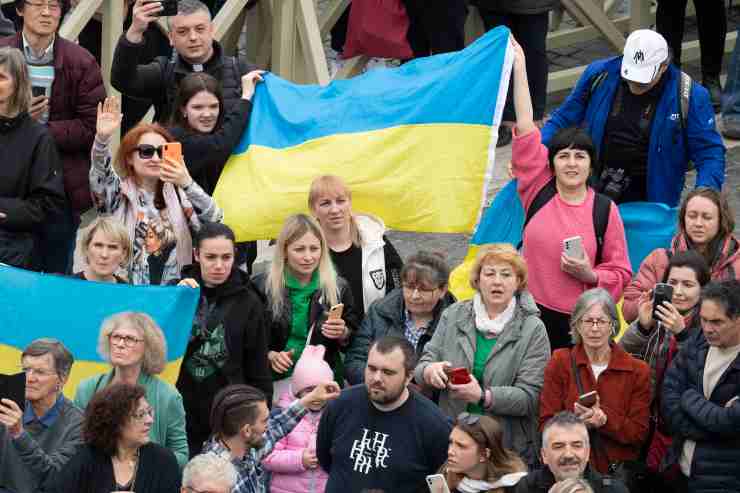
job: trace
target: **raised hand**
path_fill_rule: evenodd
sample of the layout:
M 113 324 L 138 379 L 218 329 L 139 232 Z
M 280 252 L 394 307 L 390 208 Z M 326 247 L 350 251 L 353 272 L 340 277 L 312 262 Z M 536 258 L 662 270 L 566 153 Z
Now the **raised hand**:
M 241 80 L 242 86 L 242 98 L 244 99 L 251 100 L 254 94 L 256 85 L 264 80 L 263 79 L 262 75 L 266 72 L 262 70 L 254 70 L 242 76 Z
M 120 99 L 114 96 L 108 96 L 102 103 L 98 103 L 96 127 L 97 137 L 102 141 L 107 142 L 113 134 L 120 126 L 122 118 Z

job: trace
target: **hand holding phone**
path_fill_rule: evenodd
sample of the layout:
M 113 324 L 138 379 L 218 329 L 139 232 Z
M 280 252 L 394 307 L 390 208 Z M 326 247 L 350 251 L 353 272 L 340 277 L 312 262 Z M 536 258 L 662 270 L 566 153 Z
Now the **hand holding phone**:
M 578 403 L 583 406 L 590 408 L 594 406 L 598 400 L 598 393 L 596 390 L 580 395 L 578 399 Z
M 448 375 L 449 383 L 456 385 L 460 385 L 470 383 L 472 380 L 471 375 L 467 368 L 463 367 L 458 367 L 456 368 L 449 368 L 445 369 L 445 373 Z
M 328 319 L 331 320 L 341 319 L 343 314 L 343 312 L 344 304 L 340 303 L 339 304 L 332 306 L 329 311 L 328 315 Z
M 450 493 L 449 488 L 443 475 L 441 474 L 435 474 L 429 475 L 426 478 L 430 493 Z
M 578 259 L 582 259 L 584 256 L 584 254 L 581 236 L 572 236 L 574 237 L 567 238 L 563 240 L 563 252 L 568 256 L 572 258 Z
M 665 283 L 657 283 L 653 289 L 653 320 L 657 321 L 661 320 L 657 316 L 656 308 L 662 305 L 664 301 L 672 302 L 673 292 L 673 286 Z

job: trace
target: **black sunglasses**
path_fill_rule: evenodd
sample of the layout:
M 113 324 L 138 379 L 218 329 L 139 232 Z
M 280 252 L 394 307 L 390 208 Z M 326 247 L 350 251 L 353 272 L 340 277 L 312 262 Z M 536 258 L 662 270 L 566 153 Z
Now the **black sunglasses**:
M 151 159 L 156 152 L 160 159 L 163 159 L 164 153 L 164 145 L 156 146 L 151 145 L 147 144 L 141 144 L 135 148 L 138 152 L 140 159 Z
M 462 412 L 464 413 L 459 414 L 457 418 L 457 422 L 469 426 L 475 425 L 479 421 L 481 416 L 476 414 L 472 414 L 467 412 Z

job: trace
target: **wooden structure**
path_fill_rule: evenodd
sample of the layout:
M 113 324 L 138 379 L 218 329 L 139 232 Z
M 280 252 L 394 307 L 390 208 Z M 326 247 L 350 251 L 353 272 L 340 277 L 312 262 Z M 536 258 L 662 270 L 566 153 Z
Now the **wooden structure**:
M 246 23 L 247 57 L 282 77 L 301 83 L 327 84 L 331 79 L 328 70 L 322 41 L 351 0 L 328 0 L 321 14 L 317 13 L 316 0 L 260 0 L 256 7 L 247 12 L 245 8 L 247 0 L 228 0 L 215 19 L 216 37 L 228 51 L 234 51 L 242 29 Z M 617 54 L 625 43 L 625 32 L 654 25 L 655 9 L 649 0 L 628 0 L 630 15 L 614 17 L 613 12 L 619 0 L 561 0 L 562 8 L 552 14 L 552 30 L 548 36 L 548 48 L 559 48 L 600 38 L 607 39 Z M 113 52 L 118 39 L 122 33 L 123 15 L 123 0 L 79 0 L 79 5 L 66 17 L 59 34 L 68 39 L 75 39 L 88 21 L 95 15 L 103 19 L 102 66 L 103 77 L 109 94 L 116 93 L 110 84 L 110 70 Z M 571 88 L 586 67 L 582 66 L 550 73 L 548 91 L 553 92 Z M 333 78 L 349 78 L 359 73 L 368 61 L 366 56 L 358 56 L 345 62 Z M 472 8 L 466 27 L 466 41 L 471 41 L 483 33 L 482 24 L 476 10 Z M 682 60 L 686 61 L 699 59 L 699 41 L 684 42 Z M 567 13 L 580 26 L 560 28 L 562 18 Z M 728 34 L 725 49 L 730 52 L 738 35 L 733 32 Z M 688 16 L 693 15 L 693 2 L 689 7 Z M 0 0 L 4 4 L 13 0 Z

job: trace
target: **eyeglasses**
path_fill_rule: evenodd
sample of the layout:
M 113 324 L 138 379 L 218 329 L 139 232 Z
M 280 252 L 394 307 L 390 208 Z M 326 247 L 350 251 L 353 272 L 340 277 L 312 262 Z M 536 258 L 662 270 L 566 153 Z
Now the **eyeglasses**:
M 138 421 L 143 421 L 147 416 L 153 418 L 155 413 L 153 408 L 151 407 L 144 409 L 136 412 L 131 415 L 132 418 Z
M 135 147 L 141 159 L 152 159 L 155 153 L 159 156 L 160 159 L 163 159 L 164 153 L 164 145 L 155 146 L 148 144 L 142 144 Z
M 415 292 L 423 296 L 426 295 L 430 295 L 440 288 L 436 287 L 431 289 L 425 288 L 417 284 L 409 284 L 403 283 L 402 285 L 403 289 L 407 291 L 409 294 L 413 294 Z
M 24 3 L 27 5 L 37 9 L 42 10 L 46 8 L 51 12 L 57 12 L 61 11 L 61 4 L 57 2 L 31 2 L 27 0 Z
M 479 422 L 481 416 L 476 414 L 472 414 L 467 412 L 462 412 L 464 413 L 459 414 L 457 418 L 457 422 L 468 426 L 472 426 Z
M 135 346 L 138 343 L 143 341 L 143 339 L 136 338 L 132 336 L 127 336 L 129 335 L 124 336 L 117 334 L 111 334 L 108 336 L 111 344 L 118 345 L 122 343 L 126 347 L 130 348 Z
M 596 328 L 602 329 L 607 327 L 611 325 L 611 320 L 597 319 L 582 319 L 581 322 L 582 327 L 587 328 L 590 326 Z
M 48 377 L 56 374 L 55 370 L 41 369 L 25 367 L 21 367 L 21 371 L 27 375 L 27 376 L 31 376 L 35 375 L 42 378 Z

